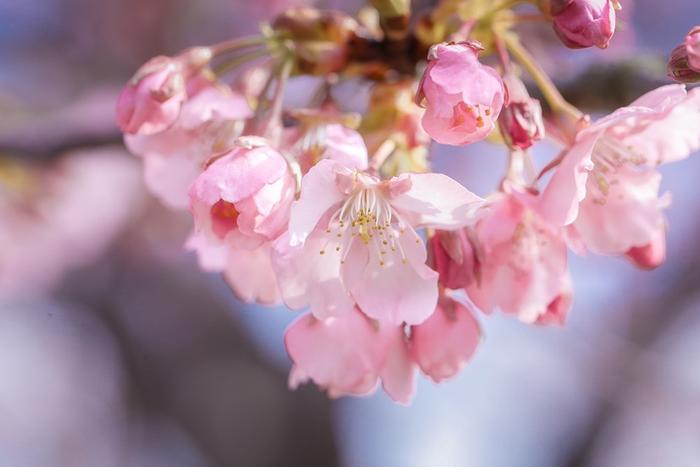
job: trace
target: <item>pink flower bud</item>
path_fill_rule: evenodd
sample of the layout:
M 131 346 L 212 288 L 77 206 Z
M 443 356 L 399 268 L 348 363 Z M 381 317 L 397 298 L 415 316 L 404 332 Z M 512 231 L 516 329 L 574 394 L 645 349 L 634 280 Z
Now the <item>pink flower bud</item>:
M 640 247 L 633 247 L 626 252 L 625 256 L 635 264 L 638 268 L 650 270 L 656 268 L 665 262 L 666 256 L 666 248 L 665 229 L 659 230 L 648 244 Z
M 439 143 L 455 145 L 463 145 L 484 139 L 493 129 L 505 99 L 505 89 L 501 78 L 493 68 L 481 64 L 478 59 L 478 53 L 483 49 L 476 41 L 438 44 L 431 48 L 428 58 L 429 63 L 422 80 L 417 97 L 419 103 L 425 102 L 426 111 L 422 119 L 422 126 L 430 136 Z
M 460 289 L 471 285 L 476 279 L 478 264 L 474 249 L 468 238 L 465 230 L 457 231 L 438 231 L 430 240 L 430 245 L 434 261 L 434 265 L 439 274 L 439 280 L 442 285 L 451 289 Z
M 186 51 L 182 54 L 176 57 L 159 56 L 152 59 L 141 67 L 120 94 L 117 104 L 117 122 L 124 133 L 146 135 L 157 133 L 166 129 L 172 125 L 179 116 L 182 105 L 187 98 L 187 81 L 192 72 L 202 67 L 211 57 L 211 51 L 206 48 L 195 48 Z
M 700 82 L 700 26 L 696 26 L 688 34 L 685 39 L 684 43 L 673 49 L 667 67 L 667 73 L 669 77 L 679 82 L 689 84 Z
M 545 135 L 545 131 L 540 102 L 536 99 L 531 98 L 521 80 L 512 74 L 507 74 L 504 78 L 509 97 L 509 102 L 498 119 L 501 133 L 507 144 L 513 148 L 527 149 L 536 141 L 541 140 Z
M 616 15 L 613 0 L 572 0 L 574 1 L 554 2 L 552 10 L 554 31 L 566 46 L 572 48 L 584 48 L 595 46 L 602 48 L 606 48 L 615 31 Z
M 413 358 L 425 374 L 437 383 L 441 381 L 452 377 L 471 359 L 477 348 L 480 340 L 480 328 L 472 313 L 463 305 L 449 298 L 441 298 L 435 311 L 423 324 L 412 327 L 411 347 Z

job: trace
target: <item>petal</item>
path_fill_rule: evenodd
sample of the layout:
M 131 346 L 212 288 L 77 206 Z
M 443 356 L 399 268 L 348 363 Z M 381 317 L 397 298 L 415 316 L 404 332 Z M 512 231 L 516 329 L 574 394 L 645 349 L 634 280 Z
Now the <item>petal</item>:
M 165 157 L 155 154 L 149 154 L 144 159 L 144 175 L 145 183 L 150 192 L 160 199 L 166 205 L 175 209 L 186 209 L 189 205 L 188 188 L 202 171 L 200 162 L 184 157 L 179 154 L 174 154 L 170 157 Z
M 247 303 L 258 303 L 266 305 L 275 305 L 281 303 L 281 299 L 276 278 L 271 262 L 271 250 L 269 242 L 254 250 L 239 249 L 230 251 L 224 275 L 227 282 L 231 287 L 235 295 L 241 300 Z
M 695 88 L 689 92 L 686 99 L 676 105 L 665 114 L 661 119 L 651 122 L 642 130 L 628 136 L 623 139 L 624 144 L 629 147 L 636 153 L 642 155 L 650 165 L 673 162 L 684 159 L 700 148 L 700 89 Z
M 337 162 L 347 168 L 359 170 L 365 170 L 368 165 L 368 157 L 367 148 L 361 135 L 357 132 L 339 124 L 331 124 L 325 126 L 325 143 L 326 149 L 324 153 L 324 157 Z
M 664 228 L 665 222 L 662 210 L 668 203 L 668 199 L 658 196 L 661 179 L 661 174 L 656 171 L 638 171 L 627 167 L 623 167 L 610 176 L 607 196 L 602 196 L 593 181 L 589 182 L 591 194 L 581 205 L 581 213 L 575 224 L 577 230 L 588 249 L 599 254 L 622 255 L 632 248 L 644 246 L 651 242 L 657 231 Z
M 411 187 L 408 191 L 392 199 L 390 204 L 407 218 L 408 222 L 416 228 L 425 227 L 453 230 L 472 223 L 475 219 L 474 213 L 483 205 L 484 200 L 471 192 L 456 181 L 443 174 L 430 173 L 428 174 L 410 174 Z
M 322 319 L 345 314 L 351 311 L 355 303 L 347 291 L 341 275 L 341 260 L 340 253 L 335 249 L 341 244 L 332 236 L 327 236 L 316 231 L 303 246 L 291 247 L 283 243 L 288 239 L 282 237 L 275 245 L 273 264 L 277 273 L 281 291 L 285 302 L 290 308 L 298 309 L 310 305 L 311 311 L 317 318 Z
M 337 162 L 330 160 L 322 160 L 309 170 L 302 180 L 302 191 L 299 199 L 292 204 L 289 226 L 290 238 L 290 244 L 294 246 L 302 244 L 314 229 L 323 215 L 333 206 L 343 200 L 344 196 L 337 188 L 336 179 L 336 172 Z
M 463 366 L 472 358 L 480 341 L 481 333 L 478 323 L 471 312 L 459 302 L 447 298 L 442 300 L 433 314 L 423 323 L 412 328 L 411 332 L 412 354 L 423 372 L 437 383 L 456 375 Z
M 380 369 L 386 359 L 387 346 L 384 338 L 359 311 L 354 310 L 341 317 L 319 320 L 307 313 L 292 323 L 285 333 L 285 346 L 294 365 L 290 378 L 290 387 L 294 388 L 299 384 L 309 379 L 328 391 L 332 398 L 347 394 L 364 395 L 372 392 L 377 385 Z
M 380 257 L 379 248 L 369 248 L 369 261 L 362 276 L 357 283 L 352 285 L 351 293 L 361 310 L 369 316 L 383 322 L 398 325 L 402 323 L 417 324 L 425 320 L 434 310 L 437 300 L 437 273 L 425 265 L 426 255 L 425 246 L 413 229 L 408 228 L 399 240 L 407 261 L 402 261 L 399 252 Z
M 401 328 L 391 329 L 390 343 L 387 357 L 380 375 L 383 388 L 392 400 L 403 405 L 409 405 L 416 390 L 416 365 L 412 358 L 406 342 L 405 337 Z

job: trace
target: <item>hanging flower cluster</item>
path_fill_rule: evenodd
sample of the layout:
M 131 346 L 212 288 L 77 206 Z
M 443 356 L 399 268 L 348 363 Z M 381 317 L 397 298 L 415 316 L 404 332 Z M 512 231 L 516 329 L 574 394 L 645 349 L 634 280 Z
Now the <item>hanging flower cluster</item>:
M 445 0 L 413 22 L 409 0 L 374 0 L 355 19 L 341 12 L 306 8 L 288 10 L 263 29 L 263 34 L 187 50 L 174 57 L 155 57 L 138 71 L 119 97 L 117 116 L 129 149 L 144 160 L 146 185 L 169 206 L 190 209 L 195 227 L 186 247 L 196 252 L 203 270 L 222 272 L 235 294 L 247 302 L 306 310 L 286 331 L 285 342 L 292 364 L 290 387 L 311 380 L 333 396 L 369 394 L 380 384 L 395 402 L 409 403 L 419 371 L 437 383 L 455 375 L 472 357 L 482 336 L 475 315 L 499 310 L 531 325 L 564 324 L 574 295 L 567 263 L 568 250 L 624 257 L 640 268 L 654 269 L 664 261 L 667 195 L 659 193 L 659 165 L 683 159 L 700 148 L 700 92 L 673 83 L 650 92 L 629 105 L 595 121 L 566 101 L 517 35 L 519 24 L 534 18 L 549 21 L 563 44 L 571 48 L 607 47 L 615 31 L 617 0 L 548 0 L 525 2 L 473 0 Z M 483 199 L 447 175 L 431 172 L 428 147 L 432 142 L 462 146 L 487 139 L 503 146 L 509 156 L 508 168 L 495 192 Z M 695 28 L 671 57 L 669 74 L 687 83 L 698 78 L 700 32 Z M 371 92 L 363 114 L 345 113 L 333 94 L 339 82 L 364 82 Z M 290 79 L 300 75 L 314 76 L 318 87 L 304 108 L 285 108 L 284 99 Z M 531 148 L 545 138 L 561 147 L 559 154 L 537 174 L 530 157 Z M 545 101 L 532 98 L 523 80 L 530 78 Z

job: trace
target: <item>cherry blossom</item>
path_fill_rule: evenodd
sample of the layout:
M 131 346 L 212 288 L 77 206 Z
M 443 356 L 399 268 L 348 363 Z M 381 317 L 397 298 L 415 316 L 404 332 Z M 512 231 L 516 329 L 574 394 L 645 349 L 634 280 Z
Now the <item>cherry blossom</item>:
M 434 309 L 437 299 L 437 273 L 426 265 L 426 248 L 414 229 L 422 227 L 458 228 L 469 223 L 481 200 L 449 177 L 439 174 L 408 174 L 383 181 L 365 172 L 343 166 L 331 160 L 322 160 L 307 173 L 302 182 L 301 198 L 292 205 L 288 239 L 277 246 L 276 264 L 285 301 L 292 309 L 311 304 L 311 312 L 321 319 L 346 313 L 357 306 L 370 317 L 395 324 L 403 323 L 416 324 L 426 319 Z
M 422 119 L 423 128 L 436 141 L 443 144 L 460 145 L 471 143 L 485 138 L 493 129 L 505 99 L 505 90 L 501 78 L 495 70 L 478 62 L 478 55 L 482 48 L 478 43 L 471 42 L 437 44 L 430 49 L 428 60 L 428 65 L 421 83 L 418 96 L 420 101 L 425 100 L 426 111 Z

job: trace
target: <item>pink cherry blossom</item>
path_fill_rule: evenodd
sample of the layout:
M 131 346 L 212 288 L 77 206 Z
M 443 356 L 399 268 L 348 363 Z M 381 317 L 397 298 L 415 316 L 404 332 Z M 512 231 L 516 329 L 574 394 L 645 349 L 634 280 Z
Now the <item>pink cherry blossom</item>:
M 475 306 L 488 313 L 497 308 L 506 313 L 515 315 L 525 323 L 536 323 L 550 313 L 564 315 L 567 309 L 559 309 L 562 296 L 570 295 L 570 286 L 567 262 L 567 247 L 562 229 L 547 223 L 522 202 L 521 198 L 505 192 L 491 202 L 487 212 L 476 225 L 476 238 L 481 249 L 480 279 L 465 289 Z
M 456 289 L 465 288 L 476 280 L 479 265 L 475 249 L 468 237 L 467 230 L 461 229 L 456 231 L 436 231 L 430 240 L 430 246 L 435 267 L 439 275 L 439 281 L 445 288 Z
M 117 104 L 117 122 L 124 133 L 147 135 L 160 132 L 168 128 L 177 120 L 183 104 L 188 96 L 186 86 L 187 82 L 211 57 L 211 51 L 206 48 L 195 48 L 186 51 L 175 57 L 158 56 L 152 59 L 142 66 L 120 94 Z
M 289 217 L 289 207 L 294 196 L 295 184 L 285 160 L 278 152 L 264 143 L 242 138 L 238 147 L 218 158 L 194 181 L 190 189 L 191 209 L 195 224 L 194 234 L 187 245 L 197 251 L 203 268 L 210 270 L 225 270 L 225 276 L 239 297 L 247 302 L 278 303 L 276 282 L 270 261 L 270 244 L 285 230 Z
M 497 72 L 490 67 L 481 64 L 478 59 L 478 54 L 482 49 L 478 43 L 470 42 L 437 44 L 430 49 L 427 66 L 418 92 L 419 102 L 425 100 L 426 110 L 422 119 L 423 128 L 436 142 L 453 145 L 463 145 L 484 139 L 493 129 L 505 99 L 505 91 L 503 83 Z
M 169 207 L 185 209 L 189 203 L 187 192 L 189 186 L 202 170 L 204 162 L 214 153 L 230 148 L 243 129 L 244 120 L 253 114 L 245 98 L 222 84 L 203 77 L 191 83 L 190 90 L 191 95 L 184 104 L 177 120 L 171 127 L 162 132 L 150 135 L 125 135 L 125 143 L 131 152 L 144 158 L 144 176 L 148 189 Z
M 309 380 L 326 390 L 331 398 L 347 395 L 367 395 L 375 391 L 381 379 L 385 390 L 394 401 L 405 404 L 409 403 L 415 390 L 415 365 L 411 359 L 402 328 L 374 323 L 356 308 L 343 315 L 320 320 L 309 313 L 303 315 L 290 325 L 285 334 L 285 346 L 293 364 L 289 378 L 289 384 L 292 389 Z
M 652 169 L 660 164 L 680 160 L 700 148 L 700 90 L 686 92 L 683 85 L 669 85 L 657 89 L 641 97 L 630 106 L 620 109 L 596 122 L 578 134 L 576 141 L 564 156 L 563 160 L 540 198 L 541 204 L 535 209 L 550 222 L 561 225 L 573 222 L 583 242 L 591 251 L 601 254 L 622 255 L 631 249 L 648 245 L 665 227 L 662 209 L 668 205 L 668 196 L 659 196 L 660 174 Z
M 654 234 L 649 243 L 645 245 L 630 248 L 624 255 L 639 268 L 649 270 L 654 269 L 664 263 L 666 258 L 666 235 L 665 228 L 659 228 Z
M 383 181 L 365 172 L 343 166 L 333 160 L 322 160 L 303 177 L 301 198 L 292 205 L 288 237 L 277 243 L 275 264 L 285 302 L 294 309 L 310 305 L 312 313 L 321 319 L 346 313 L 358 306 L 365 314 L 382 322 L 418 324 L 426 319 L 434 310 L 437 299 L 437 273 L 426 265 L 426 248 L 414 229 L 424 227 L 456 229 L 469 223 L 481 200 L 449 177 L 439 174 L 407 174 Z
M 472 313 L 464 305 L 450 298 L 442 297 L 435 311 L 425 322 L 411 328 L 411 351 L 414 359 L 425 374 L 437 383 L 455 376 L 459 371 L 472 357 L 475 352 L 480 340 L 480 328 Z
M 565 5 L 552 12 L 554 29 L 557 35 L 566 46 L 572 48 L 585 48 L 595 46 L 602 48 L 606 48 L 615 31 L 616 23 L 616 16 L 614 4 L 616 0 L 566 0 L 558 2 Z

